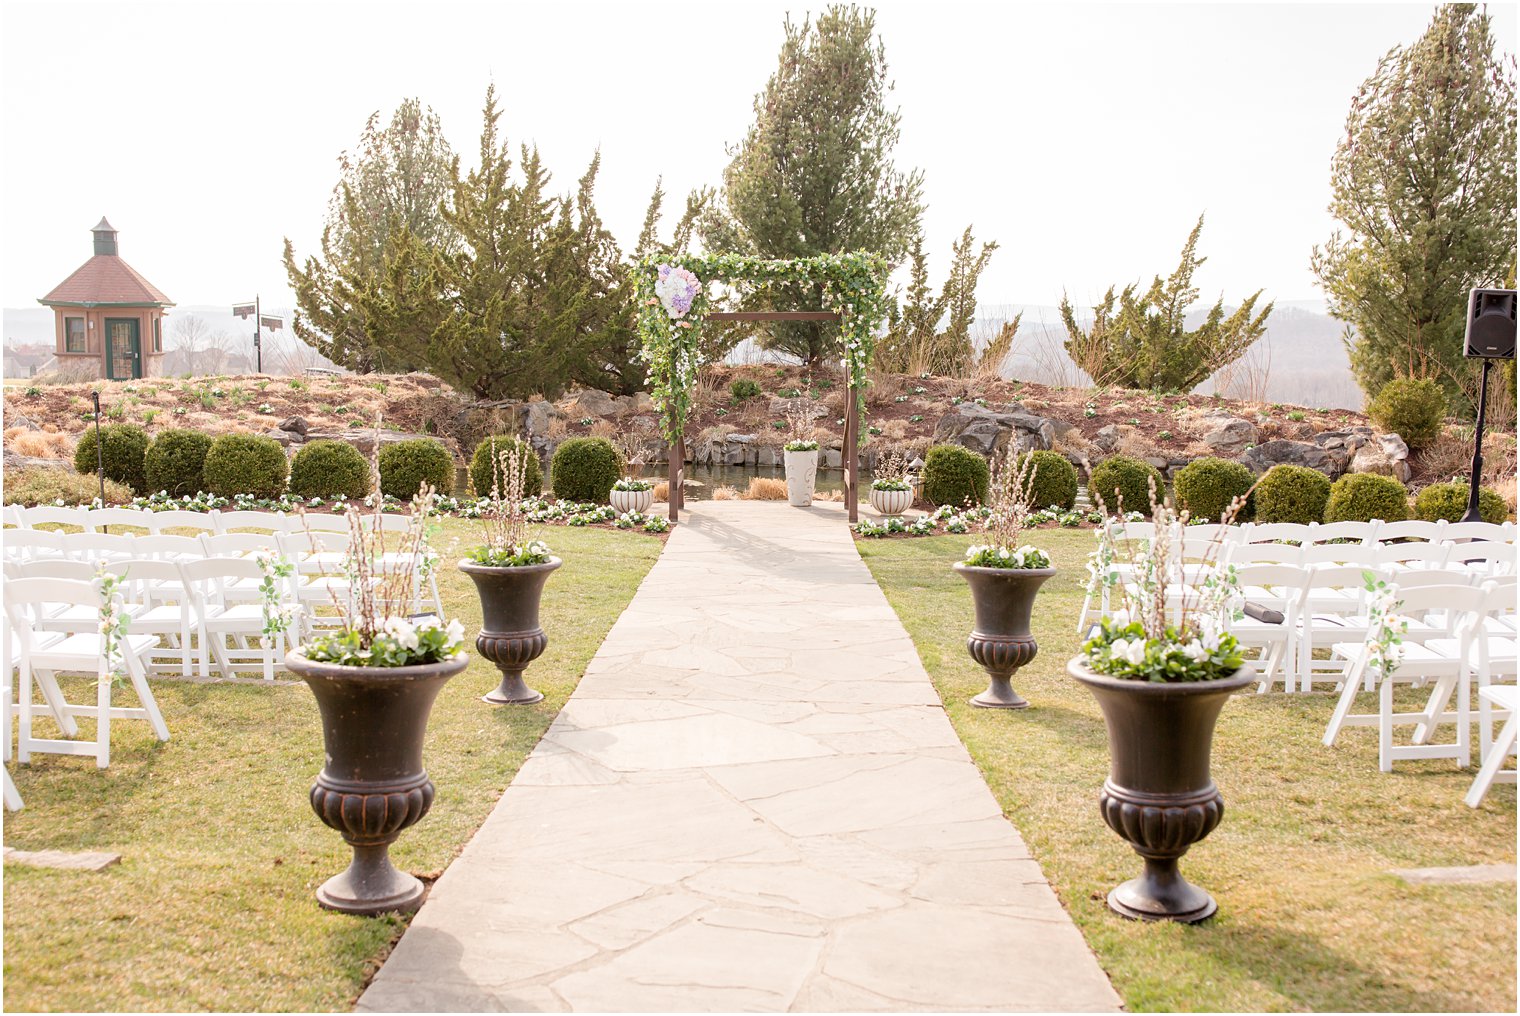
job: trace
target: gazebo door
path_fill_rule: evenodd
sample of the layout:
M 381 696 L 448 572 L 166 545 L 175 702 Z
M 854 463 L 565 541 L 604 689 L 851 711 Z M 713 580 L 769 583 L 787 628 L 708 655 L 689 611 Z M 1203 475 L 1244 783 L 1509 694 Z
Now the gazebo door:
M 106 375 L 109 380 L 124 380 L 142 377 L 139 323 L 137 319 L 108 319 L 104 321 L 106 339 L 105 346 Z

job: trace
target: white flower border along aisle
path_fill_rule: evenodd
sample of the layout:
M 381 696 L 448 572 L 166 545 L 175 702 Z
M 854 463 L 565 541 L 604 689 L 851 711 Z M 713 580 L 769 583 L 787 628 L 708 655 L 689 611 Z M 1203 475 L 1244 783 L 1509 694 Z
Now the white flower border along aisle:
M 746 284 L 764 289 L 781 284 L 823 285 L 825 305 L 839 313 L 848 386 L 854 396 L 857 422 L 865 421 L 865 389 L 878 329 L 889 313 L 886 286 L 890 266 L 882 255 L 864 251 L 788 260 L 773 260 L 736 254 L 653 256 L 643 259 L 633 274 L 639 316 L 638 329 L 652 399 L 659 413 L 662 433 L 671 446 L 673 458 L 680 455 L 691 405 L 690 394 L 702 365 L 701 342 L 703 327 L 710 312 L 709 283 Z M 672 521 L 680 507 L 679 492 L 673 485 L 669 501 Z M 855 522 L 855 505 L 849 505 L 850 519 Z

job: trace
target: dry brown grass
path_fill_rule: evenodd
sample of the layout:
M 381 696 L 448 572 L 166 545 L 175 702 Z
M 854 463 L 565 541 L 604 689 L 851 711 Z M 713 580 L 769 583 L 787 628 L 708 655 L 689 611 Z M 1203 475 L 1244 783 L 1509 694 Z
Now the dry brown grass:
M 736 488 L 728 485 L 720 485 L 713 490 L 712 495 L 712 500 L 717 501 L 730 501 L 740 499 L 740 495 Z
M 844 502 L 844 495 L 842 490 L 835 489 L 827 490 L 815 491 L 813 498 L 815 501 L 828 502 Z
M 1512 516 L 1517 512 L 1517 482 L 1515 474 L 1493 485 L 1493 489 L 1504 499 Z
M 890 420 L 881 425 L 881 438 L 893 441 L 902 441 L 907 437 L 908 431 L 907 421 L 899 418 Z
M 603 438 L 613 442 L 622 432 L 611 420 L 603 419 L 598 419 L 589 430 L 590 436 Z
M 654 502 L 664 503 L 668 502 L 669 492 L 669 485 L 668 481 L 661 481 L 653 485 L 652 491 Z
M 70 435 L 54 432 L 33 431 L 23 428 L 9 428 L 4 433 L 5 446 L 22 456 L 53 459 L 70 458 L 73 452 L 74 442 Z
M 748 488 L 743 497 L 748 500 L 773 501 L 786 500 L 788 496 L 786 483 L 782 479 L 763 477 L 755 477 L 750 480 Z

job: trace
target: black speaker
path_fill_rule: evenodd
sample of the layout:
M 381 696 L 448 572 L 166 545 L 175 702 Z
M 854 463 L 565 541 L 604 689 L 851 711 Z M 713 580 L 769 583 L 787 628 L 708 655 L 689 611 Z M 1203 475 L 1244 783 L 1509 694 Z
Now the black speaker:
M 1471 358 L 1500 359 L 1514 359 L 1516 351 L 1516 309 L 1517 295 L 1515 290 L 1475 289 L 1471 290 L 1464 345 L 1464 356 Z

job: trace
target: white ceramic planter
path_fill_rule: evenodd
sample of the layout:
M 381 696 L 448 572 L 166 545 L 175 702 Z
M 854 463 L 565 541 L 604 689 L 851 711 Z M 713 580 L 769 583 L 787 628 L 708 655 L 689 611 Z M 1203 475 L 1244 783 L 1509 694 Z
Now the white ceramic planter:
M 870 505 L 880 514 L 884 516 L 899 516 L 912 505 L 915 493 L 911 490 L 881 490 L 871 487 L 869 494 Z
M 610 490 L 609 501 L 612 508 L 621 514 L 632 512 L 646 513 L 653 504 L 654 498 L 653 488 L 640 491 L 630 491 Z
M 811 451 L 788 451 L 784 452 L 786 477 L 789 504 L 793 506 L 809 506 L 812 501 L 815 487 L 819 453 L 816 449 Z

